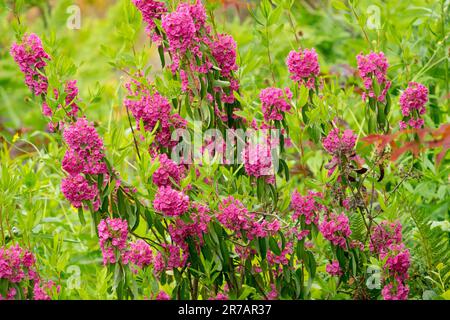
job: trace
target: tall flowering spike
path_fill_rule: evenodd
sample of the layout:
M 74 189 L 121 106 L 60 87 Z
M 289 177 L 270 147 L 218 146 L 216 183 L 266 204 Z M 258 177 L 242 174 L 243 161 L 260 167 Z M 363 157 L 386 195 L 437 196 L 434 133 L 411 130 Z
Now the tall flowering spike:
M 284 114 L 285 112 L 289 112 L 292 106 L 285 99 L 292 99 L 292 93 L 288 87 L 283 91 L 282 89 L 270 87 L 262 90 L 261 91 L 259 96 L 262 103 L 262 109 L 265 121 L 275 120 L 279 121 L 283 120 Z
M 155 196 L 153 203 L 154 209 L 162 213 L 167 216 L 178 216 L 183 214 L 187 212 L 189 208 L 189 197 L 182 192 L 174 190 L 170 187 L 163 187 L 165 186 L 159 188 Z
M 98 190 L 96 184 L 91 184 L 87 181 L 85 177 L 80 174 L 75 175 L 71 175 L 61 181 L 61 190 L 67 200 L 76 208 L 81 208 L 84 201 L 91 201 L 93 205 L 94 210 L 98 210 L 99 206 Z
M 19 67 L 21 71 L 25 76 L 25 82 L 33 94 L 38 95 L 44 94 L 47 92 L 48 84 L 47 78 L 42 73 L 44 68 L 47 64 L 46 60 L 50 60 L 50 56 L 44 51 L 40 38 L 35 34 L 31 33 L 23 36 L 21 44 L 14 43 L 10 49 L 10 53 Z
M 310 191 L 308 195 L 304 196 L 300 195 L 296 190 L 292 195 L 291 203 L 291 207 L 294 211 L 292 218 L 295 221 L 299 219 L 304 215 L 305 222 L 308 226 L 313 223 L 317 225 L 319 222 L 321 212 L 326 210 L 326 207 L 321 204 L 317 202 L 316 198 L 322 198 L 323 194 Z
M 359 74 L 363 81 L 365 89 L 366 89 L 370 98 L 373 98 L 384 103 L 387 92 L 391 85 L 391 82 L 387 80 L 387 70 L 389 65 L 386 57 L 383 52 L 375 53 L 371 52 L 367 55 L 361 54 L 357 55 L 357 62 L 358 66 Z M 377 82 L 377 87 L 379 88 L 379 92 L 375 92 L 374 83 Z M 366 100 L 367 96 L 366 91 L 363 95 L 363 100 Z
M 352 233 L 349 226 L 349 220 L 345 213 L 337 214 L 331 213 L 325 217 L 323 221 L 319 226 L 319 231 L 321 232 L 325 239 L 329 240 L 333 245 L 341 247 L 345 249 L 347 246 L 346 241 L 351 234 Z
M 318 56 L 314 48 L 310 49 L 299 49 L 299 51 L 292 50 L 289 54 L 286 61 L 292 80 L 300 84 L 304 84 L 308 89 L 314 89 L 316 82 L 316 77 L 319 75 L 320 71 L 318 60 Z
M 236 63 L 236 49 L 237 45 L 232 36 L 225 34 L 219 34 L 216 39 L 211 45 L 211 51 L 214 58 L 217 62 L 218 66 L 221 70 L 220 72 L 223 77 L 229 77 L 232 71 L 237 71 L 238 67 Z
M 420 128 L 424 125 L 424 120 L 419 117 L 426 112 L 425 104 L 428 102 L 428 89 L 423 85 L 419 83 L 415 82 L 410 82 L 405 90 L 402 94 L 400 98 L 400 105 L 402 114 L 404 118 L 400 123 L 400 128 L 405 129 L 408 125 L 413 128 Z
M 166 33 L 170 48 L 171 51 L 174 52 L 178 51 L 183 54 L 190 48 L 193 43 L 196 30 L 196 26 L 190 13 L 189 10 L 186 10 L 185 6 L 179 6 L 176 11 L 165 15 L 162 18 L 162 27 Z
M 119 218 L 106 218 L 108 219 L 101 220 L 97 227 L 98 231 L 99 239 L 99 243 L 102 251 L 103 257 L 103 261 L 105 265 L 110 263 L 112 264 L 116 263 L 126 248 L 128 233 L 128 226 L 127 221 Z
M 151 36 L 153 40 L 158 40 L 154 37 L 158 37 L 155 32 L 156 25 L 154 21 L 155 19 L 160 20 L 163 14 L 167 12 L 166 6 L 164 2 L 151 0 L 132 0 L 134 4 L 142 14 L 143 19 L 147 25 L 146 24 L 146 29 L 147 33 Z
M 385 284 L 382 290 L 383 299 L 388 300 L 403 300 L 407 299 L 409 291 L 406 281 L 409 277 L 408 272 L 410 265 L 410 252 L 402 242 L 402 227 L 399 221 L 394 222 L 382 221 L 380 224 L 373 228 L 370 239 L 369 247 L 371 252 L 379 255 L 380 260 L 384 261 L 383 270 L 383 280 Z

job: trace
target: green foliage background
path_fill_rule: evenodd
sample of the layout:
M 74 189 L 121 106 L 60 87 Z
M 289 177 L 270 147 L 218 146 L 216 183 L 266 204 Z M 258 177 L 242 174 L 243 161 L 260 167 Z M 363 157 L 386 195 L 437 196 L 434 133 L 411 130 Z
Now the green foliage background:
M 112 299 L 116 296 L 108 290 L 113 280 L 101 263 L 101 254 L 91 219 L 85 226 L 80 223 L 76 212 L 59 192 L 62 173 L 60 163 L 64 153 L 55 137 L 46 131 L 47 120 L 42 116 L 39 103 L 35 101 L 24 84 L 22 75 L 9 54 L 9 48 L 16 39 L 16 30 L 23 28 L 40 36 L 44 41 L 44 46 L 55 59 L 58 70 L 64 70 L 65 77 L 77 79 L 85 114 L 98 125 L 97 129 L 105 141 L 108 156 L 125 181 L 142 183 L 140 174 L 149 175 L 155 168 L 136 168 L 129 156 L 134 151 L 125 111 L 122 103 L 127 75 L 122 71 L 131 65 L 152 66 L 151 76 L 160 75 L 160 65 L 157 53 L 144 34 L 140 15 L 129 0 L 109 1 L 3 1 L 0 5 L 0 139 L 2 146 L 0 157 L 0 219 L 12 227 L 13 232 L 0 242 L 19 241 L 37 254 L 39 271 L 46 278 L 55 280 L 63 286 L 58 299 Z M 241 90 L 242 115 L 249 119 L 263 119 L 258 98 L 260 89 L 270 86 L 284 87 L 292 85 L 285 63 L 288 52 L 299 47 L 314 47 L 318 51 L 321 70 L 328 81 L 323 93 L 338 115 L 360 136 L 364 136 L 363 103 L 357 91 L 359 81 L 355 72 L 357 54 L 371 50 L 384 51 L 390 63 L 389 76 L 393 83 L 391 90 L 394 102 L 390 121 L 393 127 L 401 118 L 398 97 L 409 81 L 420 81 L 431 90 L 425 121 L 426 127 L 437 128 L 448 121 L 449 77 L 448 71 L 449 1 L 302 1 L 272 0 L 270 19 L 265 20 L 261 13 L 269 1 L 251 1 L 249 7 L 222 7 L 219 2 L 205 1 L 208 8 L 213 11 L 217 28 L 232 35 L 238 43 L 238 59 Z M 392 191 L 396 185 L 402 182 L 388 203 L 376 202 L 383 210 L 383 219 L 402 220 L 406 245 L 412 250 L 411 299 L 450 298 L 449 210 L 450 200 L 448 155 L 439 166 L 433 160 L 440 149 L 425 151 L 415 163 L 408 153 L 386 169 L 385 178 L 377 187 Z M 327 156 L 316 146 L 309 146 L 301 158 L 295 148 L 287 155 L 292 178 L 281 187 L 280 202 L 282 207 L 287 208 L 292 190 L 314 189 L 325 182 Z M 318 262 L 318 277 L 312 288 L 312 299 L 351 299 L 352 295 L 336 291 L 334 282 L 325 275 L 325 258 Z M 69 14 L 66 9 L 75 3 L 81 7 L 81 30 L 70 30 L 66 25 Z M 304 138 L 298 118 L 293 116 L 288 119 L 292 141 L 297 145 Z M 380 10 L 380 29 L 372 30 L 366 26 L 373 5 Z M 14 6 L 22 5 L 19 25 L 11 10 Z M 359 153 L 370 154 L 369 147 L 359 144 Z M 250 197 L 246 204 L 250 207 L 258 201 Z M 318 115 L 322 120 L 332 116 L 325 113 Z M 217 168 L 208 168 L 213 174 Z

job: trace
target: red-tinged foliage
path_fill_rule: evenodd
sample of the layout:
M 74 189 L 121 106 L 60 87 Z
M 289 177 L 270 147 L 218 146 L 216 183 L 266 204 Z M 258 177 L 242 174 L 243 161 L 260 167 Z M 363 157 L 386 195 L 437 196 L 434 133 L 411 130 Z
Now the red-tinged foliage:
M 361 139 L 368 144 L 376 144 L 377 148 L 380 150 L 384 149 L 387 145 L 390 145 L 392 149 L 391 158 L 392 161 L 396 161 L 402 154 L 408 151 L 412 152 L 415 157 L 422 151 L 426 149 L 443 148 L 436 157 L 436 161 L 438 164 L 441 162 L 450 146 L 450 124 L 444 124 L 437 129 L 427 128 L 402 130 L 392 134 L 371 134 Z M 408 134 L 415 134 L 415 139 L 411 141 L 399 141 L 401 136 L 404 136 Z

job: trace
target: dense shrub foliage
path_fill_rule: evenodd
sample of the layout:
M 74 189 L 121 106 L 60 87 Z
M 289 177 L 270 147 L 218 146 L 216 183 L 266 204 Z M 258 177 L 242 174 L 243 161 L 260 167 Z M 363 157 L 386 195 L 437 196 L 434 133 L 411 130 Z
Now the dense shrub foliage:
M 52 6 L 46 1 L 8 1 L 2 5 L 2 44 L 1 65 L 2 133 L 0 214 L 0 299 L 10 299 L 450 299 L 449 193 L 448 54 L 448 1 L 374 4 L 363 1 L 337 1 L 321 4 L 286 0 L 249 2 L 122 0 L 107 9 L 102 17 L 82 16 L 89 8 L 81 7 L 82 29 L 72 30 L 65 24 L 67 0 Z M 36 8 L 44 22 L 31 16 Z

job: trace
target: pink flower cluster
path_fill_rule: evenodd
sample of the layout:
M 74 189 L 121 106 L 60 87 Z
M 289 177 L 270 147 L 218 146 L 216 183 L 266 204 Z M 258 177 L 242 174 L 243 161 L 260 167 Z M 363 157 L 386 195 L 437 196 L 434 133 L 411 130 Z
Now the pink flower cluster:
M 182 192 L 175 190 L 170 187 L 163 187 L 159 187 L 154 199 L 153 204 L 155 210 L 167 216 L 178 216 L 182 215 L 188 211 L 189 207 L 189 197 Z
M 62 180 L 61 185 L 61 190 L 67 200 L 76 208 L 81 208 L 83 204 L 83 201 L 91 201 L 95 210 L 98 210 L 99 205 L 98 192 L 97 186 L 95 184 L 91 184 L 84 176 L 80 174 L 70 175 L 66 178 Z
M 123 253 L 122 258 L 124 264 L 132 263 L 134 265 L 140 268 L 151 265 L 153 261 L 153 254 L 150 246 L 143 240 L 140 239 L 135 242 L 130 243 L 128 250 Z
M 420 128 L 424 125 L 424 120 L 419 117 L 426 112 L 425 105 L 428 100 L 428 89 L 423 85 L 419 83 L 414 82 L 410 82 L 405 90 L 402 94 L 400 98 L 400 103 L 402 114 L 404 118 L 404 121 L 400 121 L 400 129 L 406 129 L 408 125 L 413 128 Z
M 78 96 L 78 89 L 76 80 L 72 80 L 65 83 L 64 94 L 65 92 L 65 105 L 64 107 L 67 113 L 67 115 L 72 116 L 76 118 L 78 114 L 79 108 L 78 104 L 77 104 L 76 100 Z M 46 102 L 43 102 L 42 107 L 42 112 L 44 116 L 51 117 L 53 112 Z M 58 99 L 59 94 L 56 88 L 54 94 L 55 99 Z M 59 105 L 58 109 L 63 106 Z
M 307 225 L 309 225 L 312 223 L 318 225 L 320 216 L 320 212 L 326 212 L 326 207 L 318 202 L 317 202 L 316 198 L 321 198 L 324 196 L 320 193 L 309 191 L 308 195 L 303 196 L 296 191 L 292 194 L 291 203 L 291 207 L 294 211 L 292 218 L 295 221 L 299 219 L 303 216 Z
M 409 288 L 405 281 L 409 278 L 408 271 L 410 264 L 410 255 L 409 250 L 405 248 L 404 243 L 399 245 L 390 245 L 390 251 L 380 254 L 380 258 L 386 261 L 384 266 L 385 280 L 384 278 L 385 285 L 382 291 L 383 300 L 405 300 L 408 298 Z
M 48 281 L 42 284 L 41 283 L 40 281 L 35 282 L 33 289 L 34 300 L 51 300 L 51 298 L 49 295 L 49 293 L 56 289 L 57 292 L 61 291 L 60 290 L 60 285 L 56 286 L 56 284 L 51 280 Z
M 351 155 L 354 151 L 355 144 L 357 139 L 357 137 L 352 130 L 348 129 L 344 131 L 342 135 L 340 135 L 340 131 L 338 128 L 334 128 L 329 132 L 328 136 L 323 139 L 323 146 L 327 152 L 333 155 Z
M 47 65 L 46 60 L 50 60 L 49 55 L 44 50 L 40 38 L 34 34 L 25 34 L 22 39 L 22 43 L 20 44 L 14 43 L 11 48 L 10 53 L 19 67 L 21 71 L 25 76 L 25 83 L 36 96 L 47 93 L 48 83 L 46 76 L 42 74 L 44 67 Z
M 284 113 L 290 111 L 291 105 L 285 99 L 292 99 L 292 93 L 288 87 L 284 90 L 277 88 L 270 87 L 265 89 L 261 90 L 260 95 L 260 99 L 262 103 L 262 109 L 265 121 L 268 122 L 271 120 L 275 120 L 279 121 L 283 120 Z
M 384 253 L 388 251 L 391 245 L 397 245 L 402 243 L 402 227 L 399 221 L 395 222 L 383 221 L 372 230 L 370 239 L 369 248 L 371 252 L 378 253 Z
M 159 154 L 159 161 L 160 165 L 158 169 L 154 173 L 152 179 L 153 183 L 159 187 L 164 186 L 171 186 L 174 181 L 178 185 L 184 173 L 184 169 L 181 165 L 177 165 L 175 162 L 168 158 L 167 154 Z
M 71 202 L 74 207 L 80 208 L 83 201 L 92 201 L 95 211 L 99 207 L 98 190 L 96 184 L 88 181 L 83 175 L 95 175 L 107 173 L 107 169 L 104 159 L 104 149 L 103 142 L 93 125 L 84 118 L 78 118 L 76 122 L 70 125 L 64 130 L 63 135 L 64 139 L 68 146 L 68 149 L 63 159 L 62 164 L 63 169 L 70 175 L 62 181 L 61 189 L 66 198 Z
M 402 242 L 402 226 L 398 221 L 391 223 L 387 221 L 383 221 L 374 228 L 371 235 L 369 247 L 372 252 L 379 254 L 379 258 L 385 262 L 383 267 L 384 273 L 384 279 L 385 285 L 382 291 L 382 295 L 385 300 L 403 300 L 407 299 L 409 291 L 406 281 L 408 278 L 408 270 L 410 266 L 410 253 L 409 251 Z
M 361 160 L 356 154 L 354 150 L 357 138 L 353 131 L 349 129 L 345 130 L 342 134 L 338 128 L 334 128 L 329 132 L 328 136 L 323 139 L 322 143 L 325 150 L 334 157 L 329 161 L 325 167 L 329 170 L 329 175 L 331 175 L 342 162 L 343 158 L 345 158 L 348 160 L 353 160 L 359 163 Z
M 155 299 L 156 300 L 170 300 L 170 296 L 164 291 L 162 289 L 157 295 Z
M 185 266 L 189 255 L 187 251 L 176 245 L 168 244 L 162 244 L 162 250 L 158 252 L 155 258 L 154 263 L 154 271 L 158 273 L 162 272 L 166 270 L 170 270 L 178 268 L 181 268 Z
M 356 56 L 358 66 L 359 74 L 363 81 L 365 89 L 368 91 L 364 92 L 362 98 L 366 101 L 367 95 L 372 98 L 384 103 L 387 92 L 391 85 L 391 82 L 387 80 L 387 70 L 389 65 L 387 60 L 383 52 L 376 53 L 371 52 L 367 55 L 360 54 Z M 374 81 L 376 81 L 381 92 L 375 92 Z
M 188 9 L 187 11 L 185 5 L 181 6 L 181 4 L 177 9 L 177 10 L 171 13 L 167 14 L 162 17 L 162 26 L 166 34 L 167 38 L 169 42 L 170 50 L 175 54 L 178 52 L 183 54 L 190 48 L 195 44 L 194 39 L 197 30 L 193 19 Z
M 314 89 L 316 83 L 316 79 L 319 75 L 320 71 L 318 60 L 318 56 L 314 48 L 310 49 L 299 49 L 299 51 L 292 50 L 289 54 L 286 61 L 292 80 L 305 85 L 309 89 Z
M 185 119 L 181 118 L 179 114 L 171 114 L 172 107 L 165 97 L 164 97 L 157 92 L 152 93 L 135 80 L 130 81 L 126 86 L 130 95 L 124 101 L 125 106 L 131 111 L 136 121 L 136 125 L 139 129 L 140 122 L 143 122 L 145 130 L 151 132 L 158 123 L 158 127 L 156 133 L 156 140 L 159 146 L 164 147 L 173 147 L 176 143 L 171 138 L 172 131 L 178 128 L 185 128 L 187 123 Z
M 12 300 L 16 298 L 17 292 L 16 287 L 9 287 L 9 284 L 14 284 L 14 286 L 21 286 L 22 294 L 27 295 L 30 282 L 34 284 L 33 289 L 33 300 L 50 300 L 48 292 L 55 287 L 54 281 L 49 281 L 41 286 L 41 280 L 35 269 L 35 258 L 32 253 L 16 244 L 10 247 L 0 247 L 0 279 L 3 283 L 1 290 L 5 289 L 6 296 L 3 296 L 0 292 L 0 300 Z M 55 288 L 59 291 L 59 285 Z
M 100 221 L 97 227 L 98 231 L 99 241 L 103 256 L 103 263 L 106 265 L 110 263 L 113 264 L 117 262 L 125 251 L 127 244 L 128 230 L 128 226 L 127 221 L 120 218 L 108 218 Z
M 0 247 L 0 279 L 5 279 L 12 283 L 18 283 L 22 281 L 22 280 L 37 279 L 37 275 L 34 268 L 35 263 L 35 259 L 32 253 L 22 248 L 17 244 L 8 248 L 4 247 Z
M 257 237 L 261 238 L 277 233 L 280 227 L 278 219 L 271 222 L 264 220 L 261 222 L 256 221 L 255 215 L 248 212 L 247 208 L 238 200 L 231 196 L 227 196 L 219 205 L 219 211 L 217 214 L 218 221 L 225 227 L 230 230 L 235 231 L 237 236 L 241 237 L 244 231 L 249 241 Z
M 62 168 L 72 175 L 76 175 L 81 173 L 94 175 L 99 174 L 103 174 L 107 172 L 107 167 L 103 160 L 104 158 L 104 149 L 103 142 L 93 125 L 84 118 L 79 118 L 75 123 L 69 126 L 64 130 L 63 137 L 69 148 L 64 157 L 62 163 Z
M 395 280 L 391 282 L 386 284 L 383 288 L 381 292 L 382 295 L 384 300 L 406 300 L 408 299 L 409 289 L 408 285 L 407 285 L 403 282 L 402 281 L 398 282 Z
M 326 265 L 326 272 L 333 276 L 338 276 L 342 275 L 342 270 L 340 266 L 338 261 L 337 260 L 333 260 L 331 263 Z
M 189 216 L 189 221 L 188 222 L 180 218 L 176 219 L 173 223 L 169 225 L 169 231 L 171 238 L 173 242 L 187 251 L 188 249 L 187 239 L 189 238 L 195 242 L 199 246 L 203 244 L 203 240 L 202 235 L 206 233 L 208 229 L 208 225 L 211 219 L 208 213 L 209 209 L 205 206 L 194 203 L 193 202 L 193 206 L 196 210 L 196 212 L 192 212 Z
M 321 232 L 325 239 L 331 241 L 333 245 L 338 246 L 344 249 L 347 248 L 346 241 L 352 232 L 351 232 L 349 224 L 349 220 L 346 214 L 342 213 L 338 215 L 334 213 L 329 213 L 331 214 L 327 215 L 319 226 L 319 231 Z
M 289 241 L 290 242 L 286 242 L 284 249 L 281 248 L 281 243 L 278 244 L 279 247 L 281 251 L 279 255 L 277 255 L 270 250 L 267 251 L 267 260 L 269 264 L 270 265 L 279 264 L 283 265 L 287 265 L 289 262 L 289 257 L 293 252 L 293 243 Z
M 236 63 L 236 43 L 231 35 L 224 34 L 219 34 L 216 40 L 212 42 L 211 47 L 211 52 L 214 58 L 217 62 L 218 66 L 221 70 L 220 72 L 223 77 L 227 78 L 231 76 L 231 71 L 235 71 L 239 68 Z
M 266 142 L 261 143 L 248 143 L 243 151 L 244 166 L 246 173 L 250 176 L 258 177 L 263 176 L 274 176 L 274 168 L 272 160 L 272 148 L 271 144 Z
M 160 20 L 162 15 L 168 11 L 164 2 L 152 0 L 132 0 L 134 4 L 138 9 L 141 12 L 143 20 L 146 22 L 146 30 L 149 35 L 153 41 L 160 41 L 159 37 L 155 31 L 156 25 L 154 21 L 155 19 Z

